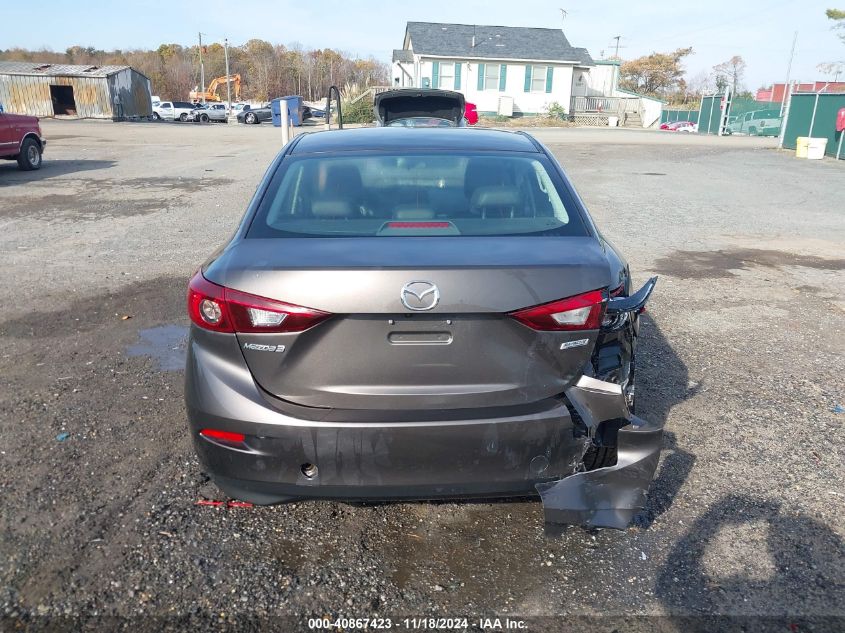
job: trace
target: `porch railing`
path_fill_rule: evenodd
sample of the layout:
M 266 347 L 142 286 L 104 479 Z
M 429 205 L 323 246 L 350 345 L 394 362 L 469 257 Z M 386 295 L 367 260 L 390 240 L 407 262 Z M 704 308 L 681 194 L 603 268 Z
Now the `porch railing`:
M 570 114 L 581 113 L 601 113 L 621 116 L 625 114 L 640 113 L 641 104 L 641 100 L 637 98 L 604 97 L 598 96 L 571 96 Z

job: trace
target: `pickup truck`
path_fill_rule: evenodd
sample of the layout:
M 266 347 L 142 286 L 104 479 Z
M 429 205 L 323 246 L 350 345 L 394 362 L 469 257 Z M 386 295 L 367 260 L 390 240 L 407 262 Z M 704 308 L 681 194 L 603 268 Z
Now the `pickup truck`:
M 0 158 L 10 160 L 17 160 L 20 170 L 36 170 L 40 168 L 42 163 L 42 155 L 46 142 L 42 136 L 38 118 L 31 116 L 5 113 L 2 104 L 0 104 Z
M 192 112 L 196 107 L 197 104 L 179 101 L 162 101 L 158 106 L 153 108 L 153 119 L 158 120 L 173 121 L 178 120 L 184 122 L 192 119 Z

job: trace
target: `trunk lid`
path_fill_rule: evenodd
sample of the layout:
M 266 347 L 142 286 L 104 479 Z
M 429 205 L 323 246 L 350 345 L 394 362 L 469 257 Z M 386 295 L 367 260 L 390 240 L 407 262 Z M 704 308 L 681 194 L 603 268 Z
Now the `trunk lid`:
M 423 117 L 431 117 L 447 120 L 455 125 L 459 125 L 464 115 L 465 109 L 465 99 L 461 93 L 446 90 L 426 89 L 399 89 L 385 92 L 375 95 L 374 108 L 378 124 L 385 126 L 396 120 Z
M 592 350 L 596 332 L 539 332 L 516 321 L 505 313 L 609 286 L 609 268 L 600 242 L 590 237 L 459 238 L 353 238 L 245 239 L 233 244 L 203 272 L 210 281 L 237 290 L 333 313 L 334 317 L 302 333 L 238 335 L 247 364 L 259 385 L 274 396 L 304 406 L 349 409 L 450 409 L 521 405 L 558 395 L 580 373 Z M 436 284 L 440 300 L 426 311 L 434 296 L 412 282 Z M 414 293 L 402 293 L 407 284 Z

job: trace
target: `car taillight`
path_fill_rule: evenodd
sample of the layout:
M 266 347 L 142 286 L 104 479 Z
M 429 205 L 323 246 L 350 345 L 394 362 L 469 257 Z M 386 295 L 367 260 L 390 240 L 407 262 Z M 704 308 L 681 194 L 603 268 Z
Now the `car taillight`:
M 604 291 L 595 290 L 586 293 L 509 313 L 509 315 L 532 329 L 543 331 L 565 331 L 598 329 L 601 324 L 603 315 L 606 305 L 606 297 Z
M 210 439 L 233 443 L 243 443 L 245 440 L 245 435 L 240 433 L 220 430 L 216 429 L 202 429 L 199 435 Z
M 308 329 L 331 316 L 330 313 L 290 304 L 223 287 L 205 279 L 201 272 L 197 272 L 189 283 L 187 300 L 189 316 L 194 324 L 208 330 L 229 333 L 267 333 L 300 332 Z

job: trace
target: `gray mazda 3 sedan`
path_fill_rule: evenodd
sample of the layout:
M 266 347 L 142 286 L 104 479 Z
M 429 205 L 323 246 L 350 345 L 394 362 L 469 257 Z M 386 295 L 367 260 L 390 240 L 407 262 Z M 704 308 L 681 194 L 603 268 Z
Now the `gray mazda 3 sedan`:
M 202 467 L 227 495 L 261 504 L 306 498 L 357 500 L 511 496 L 539 493 L 549 522 L 624 527 L 643 502 L 659 456 L 663 428 L 634 416 L 634 369 L 639 318 L 656 280 L 633 293 L 629 269 L 619 252 L 602 237 L 557 161 L 528 134 L 461 128 L 408 129 L 384 127 L 304 134 L 290 142 L 270 166 L 231 241 L 215 253 L 189 282 L 188 307 L 191 323 L 185 392 L 190 429 Z

